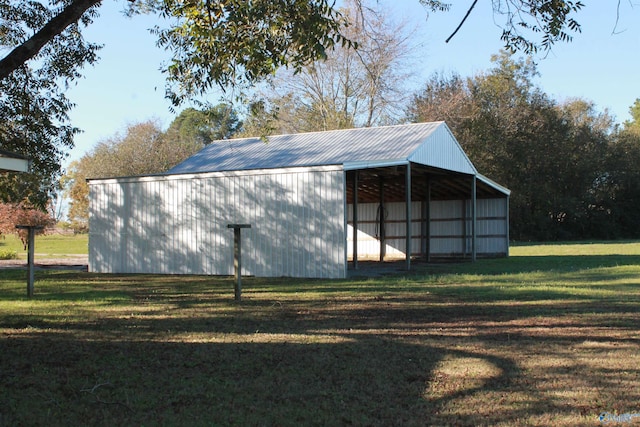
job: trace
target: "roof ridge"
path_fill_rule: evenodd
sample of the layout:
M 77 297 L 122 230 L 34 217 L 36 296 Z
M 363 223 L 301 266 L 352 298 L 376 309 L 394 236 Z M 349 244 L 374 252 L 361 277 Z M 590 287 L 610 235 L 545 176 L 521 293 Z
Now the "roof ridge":
M 267 135 L 264 137 L 269 138 L 291 136 L 311 135 L 321 133 L 334 133 L 363 130 L 374 130 L 394 128 L 403 127 L 425 125 L 432 125 L 438 123 L 444 123 L 444 121 L 432 121 L 430 122 L 423 122 L 399 124 L 392 125 L 355 127 L 349 128 L 326 130 L 311 131 L 305 132 L 281 134 Z M 217 141 L 253 140 L 254 139 L 263 138 L 260 136 L 252 136 L 250 137 L 246 137 L 232 138 L 212 141 L 211 145 Z

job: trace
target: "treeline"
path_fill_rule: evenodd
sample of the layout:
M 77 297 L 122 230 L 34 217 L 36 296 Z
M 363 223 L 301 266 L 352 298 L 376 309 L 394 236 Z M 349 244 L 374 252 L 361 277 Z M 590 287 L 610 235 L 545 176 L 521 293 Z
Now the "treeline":
M 232 107 L 222 104 L 201 110 L 187 109 L 180 114 L 165 132 L 153 121 L 128 126 L 124 134 L 103 141 L 70 167 L 63 179 L 70 201 L 69 218 L 77 230 L 86 229 L 88 216 L 88 189 L 85 178 L 149 174 L 163 172 L 213 141 L 238 136 L 255 136 L 407 122 L 446 121 L 479 172 L 512 190 L 510 205 L 510 235 L 516 241 L 555 241 L 559 240 L 640 238 L 640 99 L 631 108 L 632 120 L 619 124 L 607 111 L 601 112 L 589 100 L 573 99 L 560 102 L 551 98 L 534 82 L 537 75 L 536 64 L 530 59 L 516 59 L 504 51 L 494 56 L 491 69 L 473 76 L 435 74 L 409 100 L 389 95 L 395 93 L 387 87 L 379 92 L 369 83 L 365 67 L 358 69 L 350 58 L 348 71 L 331 62 L 317 64 L 295 76 L 287 75 L 288 85 L 262 94 L 260 102 L 252 105 L 242 122 Z M 328 84 L 334 81 L 348 82 L 359 88 L 369 88 L 358 92 L 349 87 Z M 397 81 L 397 75 L 381 73 L 389 81 Z M 334 92 L 321 92 L 320 87 L 333 88 Z
M 80 74 L 71 73 L 73 60 L 38 76 L 26 69 L 5 82 L 5 98 L 0 111 L 0 147 L 32 158 L 31 174 L 0 173 L 0 201 L 11 207 L 46 211 L 54 205 L 57 191 L 62 187 L 70 202 L 69 219 L 76 230 L 86 229 L 88 214 L 88 178 L 162 173 L 211 142 L 235 136 L 255 136 L 395 124 L 403 122 L 445 120 L 480 172 L 511 189 L 511 236 L 517 240 L 549 240 L 639 238 L 640 176 L 640 99 L 631 108 L 632 120 L 621 124 L 587 100 L 577 99 L 559 102 L 546 95 L 534 82 L 538 70 L 529 59 L 515 59 L 504 52 L 495 56 L 493 69 L 470 77 L 438 74 L 431 77 L 417 94 L 409 86 L 413 71 L 421 67 L 413 53 L 418 51 L 414 31 L 405 21 L 397 22 L 376 1 L 364 7 L 361 1 L 345 0 L 341 12 L 341 33 L 350 43 L 329 43 L 332 47 L 320 55 L 302 56 L 307 59 L 318 56 L 327 58 L 282 70 L 252 94 L 242 93 L 241 99 L 255 95 L 251 102 L 243 102 L 242 113 L 225 104 L 183 111 L 166 130 L 153 120 L 128 126 L 124 133 L 102 141 L 62 173 L 61 164 L 80 129 L 68 125 L 68 112 L 73 106 L 58 89 L 55 78 L 67 76 L 66 84 Z M 201 93 L 211 86 L 211 79 L 194 78 L 194 67 L 173 68 L 190 83 L 191 94 Z M 84 62 L 93 63 L 95 45 L 76 48 Z M 266 57 L 270 72 L 253 74 L 252 82 L 266 74 L 271 75 L 273 60 Z M 510 46 L 525 47 L 518 44 L 527 41 L 517 37 Z M 442 2 L 422 2 L 438 9 Z M 250 66 L 254 71 L 261 69 L 259 62 Z M 569 37 L 560 30 L 559 38 Z M 212 61 L 201 61 L 207 68 Z M 175 75 L 168 80 L 175 83 Z
M 252 133 L 284 133 L 409 122 L 445 121 L 480 172 L 512 190 L 510 205 L 510 236 L 517 241 L 547 241 L 593 239 L 640 239 L 640 98 L 630 109 L 632 119 L 621 124 L 606 111 L 599 111 L 592 101 L 577 98 L 559 102 L 548 95 L 534 82 L 538 75 L 536 64 L 529 58 L 517 59 L 505 51 L 492 57 L 493 68 L 470 77 L 454 74 L 435 74 L 407 101 L 390 88 L 401 80 L 395 72 L 395 61 L 389 61 L 389 68 L 378 69 L 378 89 L 369 82 L 368 66 L 359 67 L 353 60 L 318 64 L 296 76 L 287 75 L 287 83 L 266 94 L 264 102 L 247 117 L 244 128 Z M 397 59 L 404 48 L 391 44 L 378 56 Z M 372 123 L 370 111 L 376 111 L 375 119 Z M 400 105 L 405 105 L 402 114 L 397 114 Z M 350 67 L 337 66 L 348 63 Z
M 463 78 L 458 75 L 435 75 L 426 84 L 423 90 L 415 95 L 408 110 L 410 120 L 418 122 L 424 121 L 445 120 L 479 171 L 512 190 L 510 205 L 511 238 L 515 240 L 552 241 L 562 240 L 640 238 L 640 99 L 630 108 L 634 119 L 620 125 L 606 112 L 598 112 L 592 102 L 580 99 L 559 102 L 552 99 L 532 82 L 537 73 L 535 65 L 531 60 L 515 60 L 505 52 L 493 57 L 494 68 L 470 78 Z

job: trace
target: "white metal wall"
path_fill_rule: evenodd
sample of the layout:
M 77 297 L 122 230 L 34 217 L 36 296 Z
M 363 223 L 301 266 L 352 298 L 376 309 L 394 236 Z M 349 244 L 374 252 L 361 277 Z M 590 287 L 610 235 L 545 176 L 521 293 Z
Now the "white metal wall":
M 228 275 L 233 273 L 233 230 L 226 226 L 231 223 L 249 223 L 253 228 L 242 230 L 242 252 L 243 274 L 265 277 L 291 276 L 295 277 L 341 278 L 346 276 L 344 217 L 344 174 L 341 168 L 324 167 L 185 175 L 90 181 L 90 216 L 89 269 L 96 272 L 196 274 Z
M 430 255 L 438 257 L 459 257 L 471 254 L 471 206 L 469 200 L 452 200 L 450 201 L 432 201 L 430 219 Z M 478 199 L 476 205 L 476 250 L 478 256 L 507 256 L 509 248 L 508 237 L 508 202 L 506 198 L 497 199 Z M 358 204 L 358 260 L 379 259 L 380 249 L 378 222 L 379 218 L 378 203 Z M 406 250 L 405 242 L 406 228 L 404 203 L 386 203 L 385 207 L 386 237 L 386 255 L 389 259 L 404 257 Z M 421 255 L 422 202 L 412 202 L 411 245 L 412 255 Z M 347 259 L 353 259 L 353 205 L 349 204 L 347 208 L 348 221 L 347 238 Z

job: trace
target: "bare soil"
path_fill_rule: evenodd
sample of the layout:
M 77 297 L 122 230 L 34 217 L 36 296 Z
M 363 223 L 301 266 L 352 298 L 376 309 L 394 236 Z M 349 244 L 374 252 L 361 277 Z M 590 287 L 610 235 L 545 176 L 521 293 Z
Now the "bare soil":
M 52 257 L 39 257 L 38 254 L 35 254 L 34 264 L 36 268 L 53 268 L 86 270 L 88 267 L 88 256 L 80 254 L 73 254 L 65 256 L 50 258 Z M 23 259 L 14 259 L 12 260 L 0 260 L 0 269 L 5 268 L 10 268 L 27 269 L 27 260 Z

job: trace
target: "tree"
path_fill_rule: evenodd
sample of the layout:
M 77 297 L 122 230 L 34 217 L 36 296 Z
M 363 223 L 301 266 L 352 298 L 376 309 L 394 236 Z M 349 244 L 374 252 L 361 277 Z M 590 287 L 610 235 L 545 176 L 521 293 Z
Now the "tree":
M 172 20 L 174 26 L 167 29 L 155 28 L 160 45 L 172 50 L 175 54 L 173 62 L 167 69 L 170 81 L 182 82 L 185 93 L 206 89 L 213 84 L 227 85 L 239 79 L 253 81 L 271 73 L 280 66 L 289 64 L 298 69 L 310 60 L 326 57 L 325 50 L 337 43 L 350 43 L 338 30 L 340 17 L 327 0 L 298 0 L 214 1 L 185 3 L 177 0 L 149 0 L 130 4 L 130 13 L 157 13 Z M 573 16 L 584 6 L 580 1 L 496 0 L 493 4 L 494 14 L 504 16 L 502 39 L 506 47 L 531 53 L 541 48 L 547 50 L 559 41 L 570 41 L 572 32 L 580 32 L 580 26 Z M 40 21 L 33 35 L 25 34 L 13 40 L 14 49 L 0 62 L 0 81 L 22 65 L 39 54 L 40 50 L 71 26 L 95 13 L 100 0 L 74 0 L 65 3 L 55 1 L 49 10 L 39 4 L 37 9 L 29 8 Z M 439 0 L 419 0 L 429 11 L 447 11 L 450 5 Z M 475 8 L 476 0 L 470 6 L 468 15 Z M 171 93 L 179 96 L 183 89 Z
M 24 229 L 16 229 L 17 225 L 41 226 L 42 230 L 36 230 L 37 235 L 46 233 L 46 228 L 51 226 L 55 223 L 53 217 L 39 209 L 35 209 L 23 203 L 0 203 L 0 234 L 7 234 L 14 233 L 19 236 L 23 244 L 24 249 L 27 250 L 28 236 L 28 232 Z
M 224 88 L 250 85 L 272 75 L 279 67 L 286 66 L 298 72 L 315 60 L 325 58 L 334 46 L 355 46 L 343 33 L 343 19 L 329 0 L 225 0 L 185 2 L 181 0 L 140 0 L 128 2 L 128 14 L 154 13 L 166 19 L 167 27 L 158 26 L 152 30 L 158 36 L 158 45 L 173 52 L 173 58 L 164 70 L 167 75 L 166 95 L 176 106 L 188 98 L 203 94 L 216 85 Z M 97 17 L 101 2 L 97 0 L 54 0 L 48 4 L 23 0 L 4 0 L 0 9 L 0 45 L 7 54 L 0 61 L 0 106 L 2 126 L 0 130 L 0 147 L 34 158 L 35 174 L 27 190 L 14 175 L 4 180 L 4 200 L 26 198 L 39 205 L 44 205 L 54 192 L 62 160 L 73 143 L 73 135 L 79 131 L 69 124 L 67 113 L 73 106 L 64 96 L 64 88 L 80 76 L 83 67 L 96 62 L 99 46 L 83 40 L 82 30 Z M 539 46 L 548 50 L 555 42 L 569 40 L 571 32 L 580 31 L 574 16 L 582 6 L 580 2 L 561 1 L 500 0 L 493 2 L 495 15 L 504 15 L 504 40 L 507 47 L 533 52 Z M 437 0 L 418 0 L 430 11 L 447 11 L 447 4 Z M 373 123 L 375 111 L 369 107 L 370 116 L 366 123 Z M 378 71 L 369 66 L 368 70 L 374 78 Z M 520 29 L 532 31 L 525 36 Z M 365 8 L 356 0 L 364 14 Z
M 65 96 L 64 92 L 68 84 L 79 76 L 79 68 L 95 62 L 98 46 L 85 41 L 80 33 L 81 28 L 91 23 L 95 13 L 91 10 L 78 21 L 74 22 L 34 53 L 33 61 L 16 64 L 12 72 L 0 80 L 0 147 L 29 157 L 32 162 L 32 173 L 28 175 L 11 173 L 3 174 L 0 178 L 0 200 L 16 203 L 25 200 L 31 205 L 44 210 L 56 187 L 61 171 L 60 165 L 66 154 L 66 149 L 73 147 L 73 137 L 79 130 L 68 124 L 68 112 L 73 106 Z M 40 2 L 17 1 L 3 3 L 0 13 L 2 28 L 0 35 L 0 47 L 7 49 L 21 43 L 31 34 L 40 30 L 47 21 L 54 19 L 55 11 L 48 9 Z M 15 57 L 10 54 L 7 61 Z
M 634 103 L 629 109 L 629 112 L 632 117 L 632 120 L 625 121 L 624 126 L 625 130 L 631 132 L 636 133 L 640 135 L 640 98 L 637 98 Z
M 236 79 L 246 78 L 249 82 L 269 74 L 282 65 L 291 64 L 295 67 L 325 55 L 324 50 L 337 42 L 349 42 L 337 32 L 339 17 L 326 0 L 295 1 L 281 0 L 190 2 L 186 3 L 173 0 L 130 2 L 129 13 L 156 13 L 168 19 L 173 25 L 166 29 L 157 27 L 153 30 L 158 36 L 158 44 L 174 51 L 174 60 L 167 70 L 171 82 L 181 79 L 186 93 L 208 89 L 213 84 L 227 85 L 237 83 Z M 95 13 L 101 1 L 95 0 L 75 0 L 68 2 L 54 2 L 50 10 L 39 4 L 38 9 L 30 8 L 40 24 L 33 35 L 26 33 L 12 40 L 15 47 L 0 63 L 0 80 L 4 79 L 20 66 L 38 55 L 40 51 L 71 26 Z
M 194 108 L 188 108 L 182 111 L 174 120 L 167 131 L 167 138 L 178 141 L 191 143 L 202 147 L 211 143 L 212 141 L 230 138 L 238 132 L 243 125 L 232 106 L 225 104 L 217 104 L 219 105 L 209 107 L 203 110 L 198 110 Z
M 338 45 L 328 52 L 328 58 L 309 65 L 298 72 L 283 71 L 276 75 L 268 91 L 264 95 L 267 107 L 262 113 L 277 115 L 277 120 L 270 123 L 277 133 L 288 133 L 346 128 L 357 126 L 370 126 L 390 123 L 401 117 L 406 98 L 405 85 L 410 74 L 408 63 L 411 47 L 409 42 L 411 34 L 405 27 L 404 23 L 392 23 L 384 10 L 347 1 L 341 12 L 345 19 L 345 27 L 340 31 L 357 45 L 357 49 L 347 45 L 343 46 Z
M 69 201 L 67 215 L 72 230 L 77 233 L 84 233 L 88 232 L 89 203 L 89 187 L 86 181 L 87 177 L 91 172 L 87 171 L 89 161 L 87 160 L 83 163 L 80 161 L 74 161 L 70 163 L 65 174 L 61 177 L 60 184 L 63 189 L 64 196 Z
M 600 184 L 602 196 L 607 202 L 605 206 L 610 215 L 612 221 L 616 224 L 618 233 L 616 237 L 633 238 L 640 238 L 640 211 L 638 207 L 640 203 L 640 100 L 636 100 L 630 108 L 632 119 L 625 122 L 621 129 L 617 130 L 611 137 L 612 141 L 605 160 L 607 164 L 606 173 L 602 178 Z
M 414 94 L 412 100 L 407 108 L 407 117 L 411 122 L 430 121 L 445 121 L 449 127 L 457 132 L 462 132 L 464 122 L 468 120 L 473 116 L 475 107 L 471 98 L 470 85 L 468 81 L 455 73 L 448 75 L 437 73 L 429 78 L 421 92 Z
M 602 182 L 607 173 L 604 161 L 607 154 L 610 135 L 614 127 L 612 118 L 606 113 L 598 113 L 592 103 L 578 99 L 559 105 L 536 86 L 534 80 L 538 72 L 532 59 L 514 59 L 507 51 L 493 57 L 494 68 L 465 80 L 456 75 L 431 77 L 423 91 L 415 96 L 408 115 L 415 121 L 447 120 L 457 138 L 478 170 L 513 190 L 510 207 L 511 237 L 520 240 L 552 240 L 611 235 L 601 223 L 607 202 L 602 196 Z
M 513 52 L 522 51 L 526 54 L 536 53 L 540 49 L 547 51 L 557 42 L 567 42 L 572 40 L 572 33 L 581 32 L 580 24 L 572 17 L 584 6 L 582 2 L 562 0 L 553 1 L 537 0 L 493 0 L 494 15 L 504 16 L 502 39 L 505 49 Z M 447 10 L 449 5 L 437 0 L 420 0 L 420 2 L 434 10 Z M 455 30 L 448 38 L 447 42 L 453 37 L 464 23 L 473 10 L 479 0 L 474 0 L 463 19 Z
M 615 128 L 613 117 L 607 112 L 598 112 L 593 102 L 582 99 L 573 99 L 560 104 L 557 108 L 560 117 L 566 125 L 567 131 L 564 143 L 567 149 L 561 154 L 562 158 L 560 165 L 563 169 L 560 174 L 563 178 L 562 185 L 557 185 L 555 190 L 564 202 L 566 219 L 565 230 L 572 238 L 612 238 L 618 236 L 618 227 L 611 214 L 611 201 L 603 185 L 607 173 L 607 160 L 611 147 L 611 135 Z

